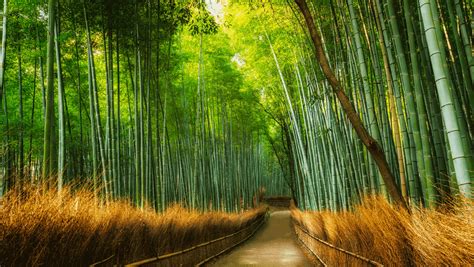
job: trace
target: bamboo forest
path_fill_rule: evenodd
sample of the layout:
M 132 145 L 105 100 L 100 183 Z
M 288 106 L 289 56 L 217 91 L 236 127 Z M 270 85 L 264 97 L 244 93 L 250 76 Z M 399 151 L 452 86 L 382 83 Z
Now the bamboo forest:
M 474 8 L 471 0 L 59 0 L 0 0 L 0 262 L 0 266 L 427 266 L 474 266 L 474 51 Z

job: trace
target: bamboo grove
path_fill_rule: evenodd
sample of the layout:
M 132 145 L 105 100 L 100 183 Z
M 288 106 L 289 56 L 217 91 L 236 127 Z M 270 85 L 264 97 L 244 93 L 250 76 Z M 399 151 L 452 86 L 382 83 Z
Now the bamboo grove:
M 23 183 L 38 183 L 50 176 L 58 188 L 72 181 L 89 184 L 102 200 L 127 199 L 139 206 L 151 205 L 159 211 L 176 201 L 189 207 L 203 209 L 238 210 L 252 205 L 266 189 L 266 195 L 292 195 L 300 208 L 312 210 L 346 210 L 369 194 L 380 194 L 400 203 L 431 208 L 459 197 L 472 198 L 472 181 L 474 177 L 474 65 L 472 42 L 472 6 L 470 1 L 452 0 L 353 0 L 177 1 L 152 0 L 94 1 L 5 1 L 3 23 L 0 90 L 2 143 L 0 169 L 3 191 Z M 212 9 L 220 5 L 221 14 Z
M 382 149 L 403 198 L 413 205 L 433 207 L 440 203 L 448 202 L 455 196 L 472 197 L 472 181 L 474 177 L 473 158 L 473 66 L 470 21 L 473 6 L 461 1 L 397 1 L 393 0 L 343 1 L 334 0 L 325 2 L 297 0 L 291 9 L 305 30 L 307 25 L 300 13 L 301 6 L 306 5 L 314 18 L 315 29 L 321 36 L 321 44 L 330 67 L 371 135 Z M 346 209 L 365 194 L 377 193 L 387 195 L 387 188 L 372 158 L 349 123 L 347 115 L 336 97 L 317 60 L 309 37 L 302 34 L 299 48 L 295 54 L 293 66 L 280 67 L 278 56 L 273 49 L 270 37 L 268 42 L 274 56 L 286 100 L 287 113 L 290 118 L 292 160 L 295 166 L 295 189 L 300 206 L 310 209 Z
M 224 89 L 206 68 L 210 63 L 206 44 L 218 31 L 219 26 L 201 1 L 51 1 L 5 1 L 4 5 L 3 42 L 5 63 L 3 84 L 1 88 L 2 110 L 2 131 L 1 170 L 3 191 L 25 183 L 40 184 L 46 182 L 60 191 L 66 183 L 89 184 L 99 198 L 106 200 L 127 199 L 141 207 L 149 205 L 160 211 L 176 201 L 190 208 L 225 210 L 240 210 L 254 205 L 267 182 L 267 191 L 284 195 L 283 176 L 279 168 L 275 168 L 273 155 L 267 153 L 261 131 L 252 121 L 260 118 L 244 111 L 252 111 L 247 106 L 230 103 L 229 98 L 239 94 L 239 76 L 229 59 L 218 67 L 229 69 L 233 88 Z M 197 57 L 183 58 L 182 43 L 185 38 L 197 40 Z M 184 72 L 191 67 L 193 76 Z M 227 56 L 228 51 L 223 51 L 220 56 Z

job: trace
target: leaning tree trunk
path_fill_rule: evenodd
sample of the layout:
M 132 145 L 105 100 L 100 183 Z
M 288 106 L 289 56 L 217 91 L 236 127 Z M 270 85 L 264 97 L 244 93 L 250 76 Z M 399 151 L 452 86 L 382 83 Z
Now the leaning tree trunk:
M 340 83 L 331 69 L 323 49 L 321 38 L 315 26 L 314 21 L 307 4 L 305 0 L 295 0 L 304 18 L 310 34 L 313 43 L 315 48 L 315 55 L 322 69 L 342 107 L 358 136 L 373 158 L 386 185 L 388 191 L 393 200 L 402 207 L 407 210 L 409 210 L 407 204 L 403 198 L 395 182 L 395 180 L 384 154 L 381 148 L 375 139 L 368 133 L 350 100 L 345 93 Z

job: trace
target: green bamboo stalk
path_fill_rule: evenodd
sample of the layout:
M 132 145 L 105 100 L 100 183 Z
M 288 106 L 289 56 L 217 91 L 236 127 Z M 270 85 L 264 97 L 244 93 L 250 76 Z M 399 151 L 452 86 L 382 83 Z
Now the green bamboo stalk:
M 142 193 L 141 188 L 142 178 L 141 159 L 142 161 L 141 152 L 141 141 L 139 115 L 139 104 L 141 99 L 139 96 L 139 69 L 141 64 L 139 54 L 140 56 L 140 50 L 138 40 L 138 21 L 135 26 L 135 30 L 136 40 L 135 38 L 136 45 L 135 58 L 135 62 L 134 81 L 135 79 L 134 88 L 134 110 L 135 132 L 135 180 L 135 204 L 141 207 L 142 203 Z M 135 9 L 137 9 L 137 5 L 135 2 Z
M 92 176 L 93 180 L 94 192 L 98 192 L 98 179 L 97 181 L 98 176 L 97 172 L 98 170 L 97 147 L 97 139 L 96 137 L 97 133 L 95 119 L 95 107 L 94 102 L 93 83 L 92 66 L 91 62 L 92 52 L 92 47 L 90 37 L 90 33 L 85 5 L 83 4 L 84 17 L 87 37 L 88 64 L 88 71 L 89 105 L 90 130 L 91 144 Z
M 91 133 L 91 138 L 96 138 L 97 139 L 97 150 L 99 154 L 100 158 L 102 172 L 103 187 L 105 190 L 105 196 L 108 197 L 109 195 L 107 183 L 107 172 L 105 151 L 105 147 L 103 141 L 102 134 L 102 130 L 99 105 L 98 92 L 95 67 L 94 55 L 92 47 L 91 37 L 90 30 L 88 24 L 87 12 L 86 11 L 85 6 L 83 6 L 86 27 L 88 47 L 88 51 L 89 85 L 91 91 L 90 96 L 91 105 L 93 105 L 93 109 L 91 106 L 91 112 L 94 112 L 91 115 L 91 125 L 95 123 L 94 127 L 91 126 L 91 132 L 94 128 L 95 131 L 93 134 Z M 95 139 L 91 142 L 93 143 L 96 142 Z
M 463 146 L 456 113 L 453 103 L 453 98 L 446 72 L 442 65 L 443 59 L 440 50 L 440 41 L 435 31 L 433 16 L 431 9 L 431 3 L 427 0 L 420 0 L 419 3 L 427 43 L 430 54 L 430 58 L 433 71 L 435 76 L 441 110 L 451 150 L 451 154 L 458 183 L 461 193 L 468 198 L 471 196 L 471 183 L 468 166 L 469 167 L 467 154 Z
M 434 184 L 435 180 L 440 178 L 434 176 L 430 147 L 430 139 L 428 126 L 429 122 L 427 118 L 425 103 L 423 97 L 420 71 L 419 66 L 419 61 L 417 55 L 417 50 L 418 48 L 415 42 L 415 34 L 413 27 L 412 16 L 410 6 L 408 1 L 404 0 L 403 3 L 405 22 L 406 28 L 408 35 L 409 52 L 412 66 L 411 70 L 412 74 L 415 93 L 415 98 L 416 108 L 418 116 L 420 135 L 423 157 L 424 172 L 425 176 L 420 178 L 424 181 L 424 190 L 426 193 L 428 202 L 426 201 L 427 206 L 432 205 L 435 200 Z
M 47 55 L 47 77 L 46 106 L 46 110 L 44 132 L 43 169 L 42 176 L 44 180 L 53 174 L 54 167 L 53 169 L 54 145 L 53 133 L 54 131 L 54 26 L 56 19 L 56 0 L 48 0 L 48 32 Z
M 61 57 L 59 37 L 60 31 L 59 24 L 59 20 L 56 20 L 55 24 L 54 33 L 55 42 L 56 58 L 57 71 L 58 87 L 58 138 L 59 136 L 58 145 L 58 191 L 61 191 L 64 183 L 65 163 L 66 154 L 65 143 L 65 120 L 64 105 L 65 99 L 63 83 Z M 59 5 L 57 8 L 59 9 Z
M 6 52 L 7 30 L 7 25 L 8 5 L 8 1 L 4 0 L 3 4 L 2 25 L 2 38 L 0 50 L 0 107 L 4 97 L 4 82 L 5 62 Z
M 459 25 L 460 33 L 465 52 L 465 56 L 470 69 L 471 81 L 474 81 L 474 59 L 472 55 L 472 35 L 469 35 L 468 27 L 466 26 L 468 22 L 465 19 L 460 0 L 454 0 L 454 2 L 456 10 L 457 17 L 459 21 Z M 471 104 L 472 106 L 472 101 Z
M 22 61 L 22 57 L 21 44 L 19 44 L 18 47 L 18 68 L 19 102 L 19 138 L 18 142 L 19 164 L 19 172 L 20 178 L 22 178 L 25 170 L 24 169 L 24 132 L 23 134 L 24 128 L 24 122 L 23 99 L 23 78 Z
M 400 184 L 401 192 L 403 197 L 407 202 L 408 198 L 405 171 L 405 164 L 400 131 L 400 128 L 397 109 L 396 109 L 394 93 L 394 83 L 391 72 L 387 49 L 384 38 L 385 26 L 381 23 L 380 13 L 375 12 L 375 8 L 373 8 L 373 4 L 371 3 L 372 12 L 375 17 L 376 26 L 379 32 L 378 39 L 380 46 L 388 88 L 388 98 L 391 121 L 393 132 L 393 137 L 395 144 L 398 164 L 399 170 Z

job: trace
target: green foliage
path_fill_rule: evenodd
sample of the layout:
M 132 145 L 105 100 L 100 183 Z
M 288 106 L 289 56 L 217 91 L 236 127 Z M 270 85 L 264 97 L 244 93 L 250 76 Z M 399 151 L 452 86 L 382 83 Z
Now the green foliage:
M 206 8 L 205 4 L 201 3 L 191 7 L 191 13 L 189 17 L 189 21 L 187 21 L 189 30 L 192 35 L 206 34 L 209 35 L 214 34 L 218 32 L 218 26 L 213 16 L 209 12 Z
M 181 202 L 192 207 L 208 209 L 210 200 L 215 209 L 238 210 L 252 205 L 253 194 L 271 177 L 280 177 L 272 182 L 273 192 L 281 192 L 276 181 L 282 182 L 281 172 L 274 165 L 274 159 L 269 150 L 262 146 L 268 122 L 257 104 L 261 100 L 252 82 L 246 78 L 247 72 L 231 60 L 239 51 L 228 45 L 234 37 L 224 30 L 227 26 L 216 20 L 205 5 L 181 1 L 91 1 L 61 1 L 58 10 L 59 35 L 57 40 L 61 49 L 62 76 L 65 90 L 65 180 L 92 178 L 98 192 L 108 198 L 129 198 L 142 207 L 147 201 L 157 209 L 163 209 L 168 203 Z M 10 9 L 7 56 L 6 83 L 8 87 L 5 93 L 7 104 L 1 114 L 4 157 L 0 167 L 7 175 L 2 177 L 4 181 L 20 173 L 31 175 L 33 180 L 38 179 L 42 158 L 44 113 L 42 88 L 46 86 L 46 29 L 48 16 L 45 2 L 14 1 Z M 19 94 L 18 89 L 18 52 L 21 47 L 23 68 L 23 97 L 24 119 L 20 120 L 18 112 Z M 33 159 L 24 170 L 19 170 L 17 162 L 20 138 L 24 143 L 24 152 Z M 89 86 L 96 84 L 97 100 L 89 99 Z M 57 83 L 55 79 L 54 113 L 58 112 Z M 88 49 L 85 15 L 90 33 L 90 56 Z M 202 39 L 202 61 L 198 58 Z M 232 190 L 220 189 L 232 183 Z M 198 79 L 202 80 L 201 89 L 197 91 Z M 89 81 L 89 74 L 93 71 L 94 76 Z M 90 113 L 91 106 L 98 113 Z M 55 66 L 55 77 L 59 69 Z
M 239 209 L 249 206 L 254 193 L 262 186 L 268 186 L 270 192 L 284 192 L 287 186 L 304 208 L 348 208 L 352 200 L 371 190 L 383 190 L 369 157 L 349 125 L 314 57 L 314 51 L 295 7 L 285 0 L 245 1 L 222 1 L 222 14 L 217 15 L 205 1 L 84 0 L 80 1 L 59 1 L 59 41 L 65 93 L 66 147 L 66 180 L 94 178 L 99 193 L 111 198 L 128 198 L 141 206 L 146 202 L 160 210 L 173 201 L 200 208 Z M 310 5 L 330 63 L 364 122 L 380 132 L 381 143 L 392 168 L 397 172 L 399 163 L 404 164 L 411 178 L 413 200 L 419 200 L 424 191 L 418 187 L 421 163 L 413 164 L 416 154 L 412 128 L 409 120 L 424 101 L 426 105 L 427 144 L 434 144 L 435 148 L 424 148 L 426 155 L 437 156 L 435 181 L 456 187 L 456 182 L 440 180 L 448 174 L 455 175 L 439 109 L 436 88 L 418 13 L 413 12 L 414 44 L 419 50 L 406 63 L 407 69 L 400 76 L 399 57 L 410 47 L 405 39 L 404 25 L 397 18 L 390 22 L 400 24 L 402 35 L 392 36 L 389 21 L 384 21 L 385 33 L 376 28 L 372 7 L 363 1 L 311 1 Z M 42 159 L 44 109 L 43 104 L 46 68 L 47 12 L 46 1 L 16 1 L 10 1 L 6 54 L 5 91 L 0 117 L 1 151 L 0 172 L 4 181 L 20 173 L 37 178 Z M 465 56 L 466 38 L 457 38 L 462 25 L 455 25 L 438 39 L 449 38 L 449 52 L 455 59 L 436 66 L 453 78 L 448 84 L 454 93 L 454 117 L 459 121 L 463 150 L 472 146 L 472 112 L 469 108 L 470 57 Z M 398 51 L 389 51 L 391 61 L 388 67 L 393 76 L 394 96 L 389 98 L 379 34 L 390 43 L 399 38 Z M 410 61 L 419 59 L 422 89 L 415 105 L 409 110 L 406 106 L 410 97 L 408 85 L 415 81 Z M 18 170 L 19 144 L 23 137 L 24 155 L 31 156 L 31 162 L 26 170 Z M 20 120 L 19 57 L 22 62 L 22 89 L 24 116 Z M 462 10 L 454 3 L 449 20 L 456 23 Z M 396 134 L 400 134 L 403 147 L 400 152 L 393 147 Z M 97 102 L 89 98 L 89 88 L 96 84 Z M 90 43 L 86 36 L 85 14 L 90 28 Z M 437 33 L 441 33 L 440 21 L 436 21 Z M 90 108 L 98 110 L 91 119 Z M 366 72 L 363 76 L 360 67 L 365 64 Z M 464 56 L 464 65 L 455 60 Z M 401 130 L 395 132 L 394 119 Z M 357 27 L 360 41 L 355 41 Z M 57 79 L 54 92 L 57 99 Z M 354 12 L 349 13 L 349 2 Z M 397 107 L 390 111 L 389 104 Z

